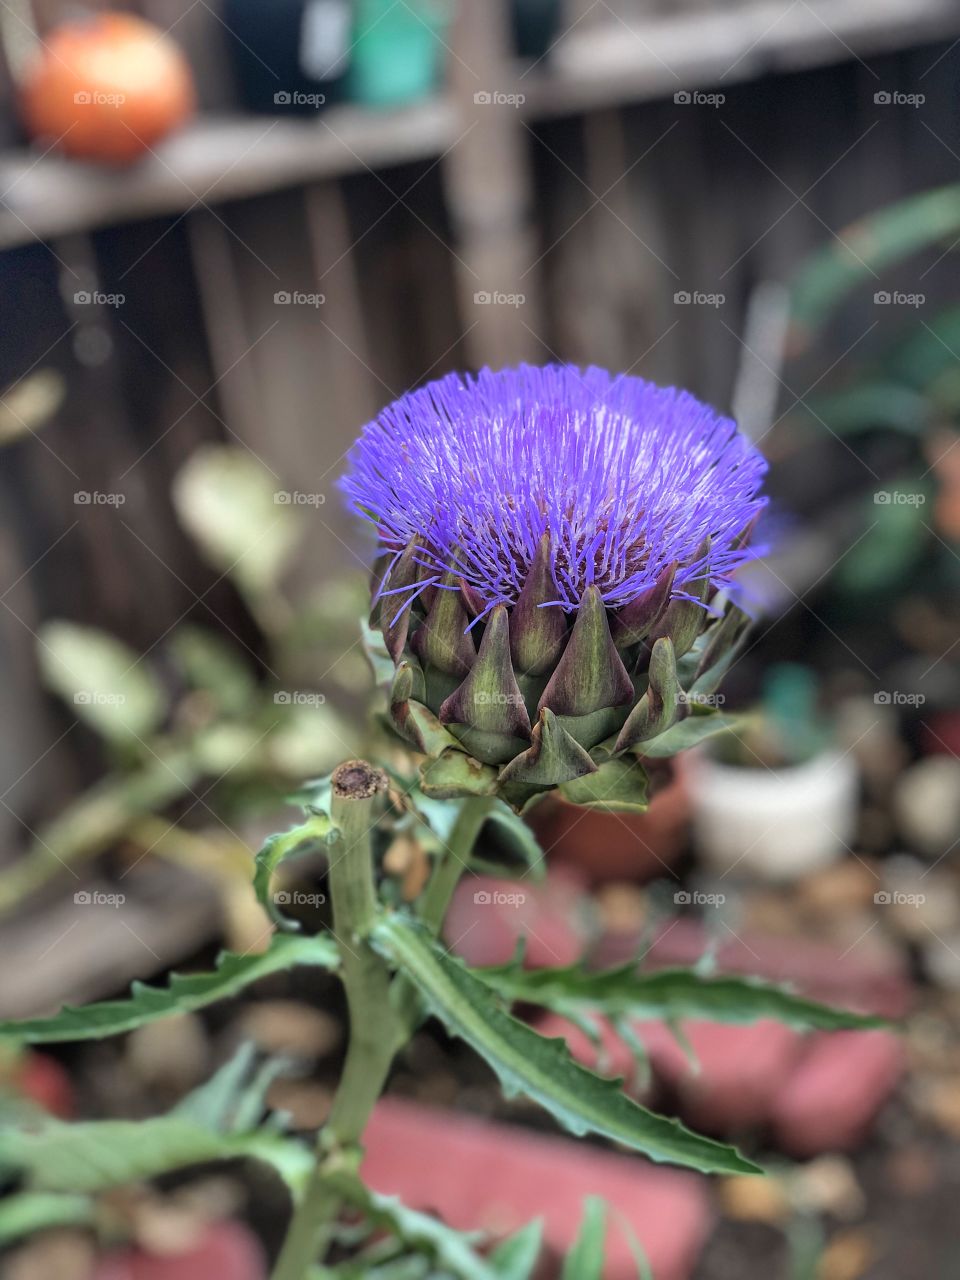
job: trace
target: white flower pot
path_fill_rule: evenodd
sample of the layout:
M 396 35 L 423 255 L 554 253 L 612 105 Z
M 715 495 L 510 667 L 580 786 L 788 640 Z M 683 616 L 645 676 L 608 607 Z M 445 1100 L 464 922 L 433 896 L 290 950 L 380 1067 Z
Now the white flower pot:
M 717 873 L 754 874 L 769 880 L 790 880 L 835 861 L 846 852 L 854 835 L 858 800 L 858 772 L 851 754 L 825 753 L 806 763 L 776 769 L 736 767 L 716 761 L 704 752 L 694 752 L 687 762 L 686 772 L 692 808 L 695 844 L 704 861 Z

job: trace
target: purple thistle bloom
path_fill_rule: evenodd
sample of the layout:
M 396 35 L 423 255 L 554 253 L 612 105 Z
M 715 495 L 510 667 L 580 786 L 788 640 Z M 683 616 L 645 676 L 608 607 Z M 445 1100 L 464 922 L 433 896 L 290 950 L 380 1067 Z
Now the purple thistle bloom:
M 426 579 L 401 591 L 421 591 L 452 571 L 485 606 L 515 605 L 544 533 L 549 533 L 555 604 L 575 612 L 587 587 L 595 584 L 607 608 L 625 606 L 652 587 L 667 565 L 679 562 L 672 595 L 684 597 L 683 585 L 703 575 L 703 539 L 710 537 L 709 575 L 720 586 L 740 564 L 758 554 L 736 540 L 766 504 L 759 492 L 767 463 L 733 423 L 685 392 L 592 367 L 522 365 L 515 369 L 448 375 L 400 398 L 369 423 L 348 456 L 351 472 L 340 482 L 354 510 L 376 523 L 382 547 L 399 553 L 417 538 Z M 389 574 L 381 590 L 390 593 Z

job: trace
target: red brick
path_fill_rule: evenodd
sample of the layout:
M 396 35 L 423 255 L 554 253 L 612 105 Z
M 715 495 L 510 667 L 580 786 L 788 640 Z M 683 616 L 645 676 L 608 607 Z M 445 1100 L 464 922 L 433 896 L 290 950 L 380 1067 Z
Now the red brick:
M 378 1192 L 400 1196 L 410 1206 L 433 1212 L 458 1230 L 483 1230 L 502 1237 L 536 1217 L 544 1217 L 545 1241 L 553 1258 L 566 1254 L 575 1239 L 585 1196 L 600 1195 L 614 1208 L 614 1223 L 608 1232 L 604 1280 L 634 1280 L 636 1269 L 627 1240 L 616 1225 L 617 1217 L 628 1224 L 645 1249 L 657 1280 L 687 1280 L 711 1227 L 705 1178 L 684 1171 L 651 1165 L 642 1159 L 609 1152 L 573 1139 L 536 1134 L 516 1126 L 494 1123 L 389 1098 L 379 1103 L 364 1137 L 366 1152 L 361 1174 Z
M 682 1028 L 694 1052 L 700 1070 L 695 1070 L 676 1038 L 662 1022 L 638 1022 L 633 1027 L 645 1045 L 653 1074 L 675 1094 L 681 1113 L 694 1127 L 716 1133 L 729 1133 L 762 1124 L 768 1119 L 774 1098 L 784 1078 L 802 1053 L 802 1037 L 774 1020 L 763 1020 L 742 1027 L 703 1021 L 685 1021 Z M 605 1074 L 625 1076 L 629 1083 L 633 1072 L 633 1059 L 630 1051 L 607 1024 L 602 1031 L 603 1060 L 584 1033 L 561 1018 L 551 1015 L 537 1022 L 537 1030 L 546 1035 L 564 1036 L 576 1060 Z
M 562 966 L 576 961 L 586 948 L 591 918 L 590 905 L 581 879 L 566 869 L 552 870 L 545 881 L 495 879 L 487 876 L 467 876 L 458 887 L 444 923 L 444 938 L 452 950 L 474 967 L 507 963 L 514 956 L 519 937 L 526 939 L 526 963 L 531 967 Z
M 774 1131 L 780 1146 L 791 1154 L 804 1157 L 831 1151 L 848 1151 L 856 1148 L 901 1078 L 905 1064 L 904 1048 L 896 1035 L 880 1030 L 820 1033 L 812 1038 L 804 1058 L 781 1086 L 773 1102 Z
M 262 1246 L 252 1232 L 239 1222 L 228 1221 L 211 1225 L 198 1243 L 188 1250 L 167 1254 L 150 1254 L 135 1248 L 114 1251 L 100 1259 L 92 1280 L 266 1280 L 267 1268 Z
M 902 953 L 897 948 L 882 946 L 867 938 L 859 947 L 844 950 L 815 940 L 749 933 L 742 937 L 724 936 L 715 951 L 718 972 L 749 974 L 787 985 L 801 993 L 824 1002 L 892 1018 L 902 1017 L 910 1006 L 912 991 Z M 702 925 L 696 920 L 681 917 L 665 925 L 644 956 L 644 969 L 692 965 L 707 951 L 709 939 Z M 608 935 L 598 947 L 597 962 L 606 965 L 626 960 L 637 954 L 638 938 L 634 935 Z

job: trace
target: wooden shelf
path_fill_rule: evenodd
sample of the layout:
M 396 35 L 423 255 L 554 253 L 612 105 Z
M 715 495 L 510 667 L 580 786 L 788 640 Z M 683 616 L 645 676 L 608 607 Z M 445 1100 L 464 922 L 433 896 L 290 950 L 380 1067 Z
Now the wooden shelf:
M 530 118 L 567 115 L 644 100 L 672 97 L 677 90 L 722 90 L 722 86 L 755 79 L 768 73 L 786 73 L 857 59 L 865 59 L 960 35 L 960 9 L 954 0 L 797 0 L 765 0 L 649 17 L 632 28 L 616 21 L 586 29 L 575 28 L 557 43 L 549 63 L 521 78 L 517 87 L 527 98 L 521 109 Z M 876 90 L 887 87 L 876 81 Z
M 208 204 L 250 196 L 322 179 L 441 155 L 467 127 L 452 95 L 443 95 L 400 111 L 375 111 L 353 106 L 334 107 L 313 120 L 260 117 L 204 117 L 130 170 L 113 171 L 22 148 L 0 157 L 0 250 L 133 220 L 185 212 L 201 200 Z M 765 0 L 649 17 L 632 30 L 615 21 L 587 29 L 577 27 L 559 41 L 549 60 L 527 72 L 518 66 L 502 91 L 523 93 L 522 115 L 531 120 L 574 114 L 646 100 L 669 98 L 679 89 L 715 90 L 773 72 L 787 72 L 859 58 L 863 59 L 960 35 L 960 7 L 952 0 L 796 0 Z
M 0 250 L 118 223 L 184 212 L 200 201 L 210 204 L 250 196 L 316 180 L 438 155 L 455 139 L 456 116 L 449 98 L 441 97 L 398 111 L 378 112 L 348 106 L 332 108 L 317 119 L 279 119 L 263 116 L 205 117 L 160 146 L 132 169 L 116 171 L 50 154 L 42 157 L 29 149 L 10 152 L 0 158 L 0 246 Z

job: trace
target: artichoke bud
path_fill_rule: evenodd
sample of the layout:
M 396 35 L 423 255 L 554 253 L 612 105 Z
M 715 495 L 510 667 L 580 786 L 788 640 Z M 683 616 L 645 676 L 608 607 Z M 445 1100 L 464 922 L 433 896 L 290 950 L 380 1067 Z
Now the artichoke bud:
M 676 721 L 681 691 L 678 680 L 674 647 L 669 637 L 661 637 L 655 641 L 650 654 L 647 689 L 629 715 L 616 741 L 614 752 L 619 753 L 630 749 L 666 731 Z
M 433 796 L 497 796 L 518 808 L 553 789 L 576 803 L 637 811 L 646 805 L 645 761 L 670 755 L 690 735 L 670 733 L 696 694 L 711 692 L 739 651 L 747 623 L 742 611 L 715 595 L 755 553 L 747 547 L 753 524 L 766 502 L 760 493 L 766 462 L 732 423 L 681 391 L 594 369 L 519 367 L 467 376 L 452 374 L 404 396 L 363 429 L 342 484 L 354 511 L 376 526 L 381 550 L 374 576 L 374 613 L 395 671 L 389 702 L 393 727 L 428 760 L 421 766 L 422 787 Z
M 498 604 L 488 616 L 478 655 L 466 678 L 439 707 L 439 719 L 477 758 L 486 763 L 504 763 L 524 749 L 530 737 L 531 727 L 529 715 L 515 676 L 510 653 L 510 625 L 506 607 Z
M 462 678 L 470 669 L 477 657 L 471 633 L 466 630 L 469 622 L 457 580 L 451 573 L 443 576 L 425 619 L 412 636 L 411 647 L 425 665 L 445 674 Z
M 418 544 L 414 539 L 406 547 L 398 559 L 391 557 L 394 561 L 392 566 L 389 558 L 386 562 L 378 589 L 380 593 L 375 606 L 379 608 L 380 625 L 385 645 L 395 664 L 400 661 L 408 636 L 412 605 L 409 594 L 405 597 L 404 592 L 409 592 L 419 578 L 420 566 L 417 562 Z
M 709 621 L 709 617 L 704 607 L 710 588 L 709 562 L 710 539 L 706 538 L 701 544 L 693 563 L 704 561 L 702 572 L 697 579 L 685 582 L 685 590 L 692 599 L 676 599 L 671 602 L 652 631 L 650 639 L 654 642 L 661 637 L 670 637 L 677 658 L 684 656 L 691 648 Z
M 664 613 L 669 604 L 678 564 L 674 561 L 663 569 L 652 587 L 627 605 L 620 608 L 614 616 L 611 631 L 618 648 L 625 648 L 645 638 Z
M 539 700 L 538 711 L 547 708 L 560 718 L 561 725 L 570 731 L 577 741 L 589 749 L 613 732 L 623 720 L 618 709 L 634 700 L 634 686 L 612 639 L 603 601 L 596 586 L 590 586 L 584 591 L 567 644 Z
M 567 620 L 562 610 L 556 607 L 542 607 L 555 598 L 557 593 L 552 579 L 549 535 L 544 534 L 541 538 L 535 555 L 512 613 L 510 634 L 511 652 L 515 670 L 519 675 L 542 676 L 551 670 L 562 652 L 567 638 Z
M 533 787 L 551 788 L 597 771 L 598 767 L 589 754 L 560 724 L 558 719 L 546 706 L 540 709 L 538 720 L 531 733 L 532 746 L 510 761 L 500 773 L 499 780 L 501 784 L 520 783 Z

